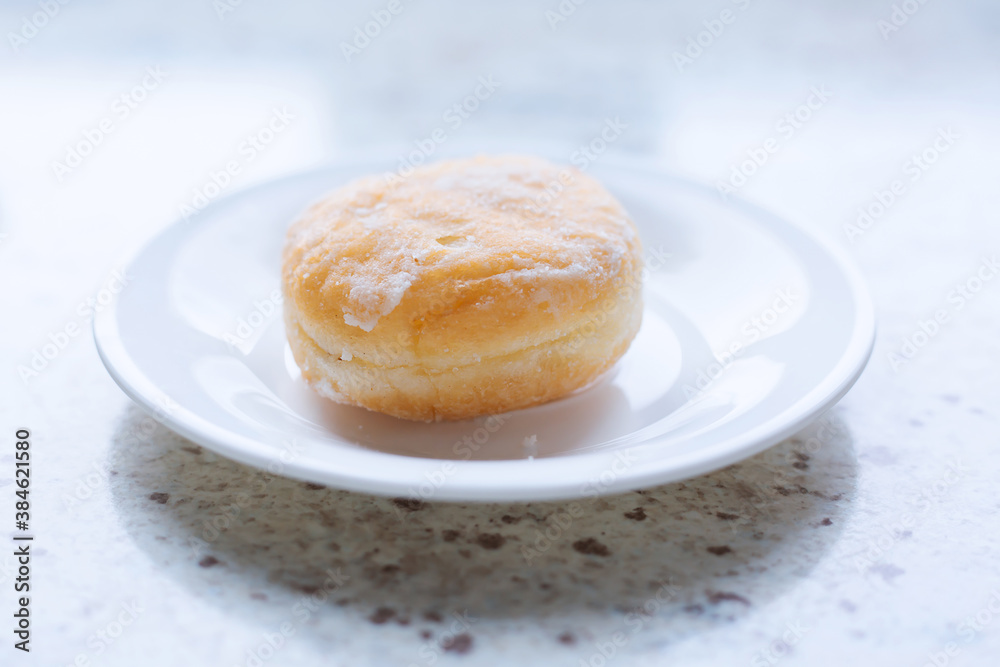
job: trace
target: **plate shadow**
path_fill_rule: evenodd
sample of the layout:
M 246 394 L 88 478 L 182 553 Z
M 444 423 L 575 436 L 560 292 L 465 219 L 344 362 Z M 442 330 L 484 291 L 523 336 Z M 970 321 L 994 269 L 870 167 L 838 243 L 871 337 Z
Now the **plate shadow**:
M 427 503 L 341 491 L 280 477 L 219 457 L 162 427 L 148 428 L 149 418 L 134 405 L 121 418 L 110 456 L 111 488 L 120 519 L 133 541 L 173 580 L 227 612 L 270 628 L 287 621 L 298 625 L 296 640 L 329 652 L 356 629 L 393 631 L 394 649 L 415 656 L 427 643 L 454 648 L 448 616 L 465 614 L 477 620 L 461 632 L 471 641 L 478 633 L 496 638 L 529 624 L 555 645 L 564 645 L 569 665 L 594 648 L 583 643 L 655 625 L 657 642 L 674 641 L 733 622 L 792 588 L 835 545 L 856 494 L 857 466 L 852 437 L 835 409 L 794 437 L 744 462 L 706 476 L 615 496 L 564 502 L 467 504 Z M 292 609 L 310 599 L 315 610 L 304 620 Z

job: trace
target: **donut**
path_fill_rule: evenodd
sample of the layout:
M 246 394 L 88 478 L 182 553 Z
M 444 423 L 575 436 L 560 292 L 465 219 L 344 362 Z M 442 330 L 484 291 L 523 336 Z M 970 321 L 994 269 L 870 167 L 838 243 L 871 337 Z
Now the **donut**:
M 527 156 L 480 156 L 428 164 L 403 175 L 394 173 L 364 177 L 340 187 L 307 209 L 290 227 L 282 255 L 283 311 L 289 346 L 304 379 L 321 397 L 414 421 L 460 420 L 541 405 L 593 384 L 624 354 L 639 329 L 642 316 L 642 249 L 636 228 L 622 205 L 597 181 L 578 170 Z

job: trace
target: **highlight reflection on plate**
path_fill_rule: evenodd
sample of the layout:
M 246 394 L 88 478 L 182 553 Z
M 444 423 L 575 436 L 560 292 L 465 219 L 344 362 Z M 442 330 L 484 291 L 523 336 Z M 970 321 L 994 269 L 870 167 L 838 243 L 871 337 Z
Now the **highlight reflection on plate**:
M 745 458 L 796 432 L 847 392 L 867 362 L 874 336 L 873 307 L 856 273 L 832 250 L 795 227 L 745 204 L 722 202 L 711 190 L 674 179 L 642 164 L 603 162 L 592 171 L 627 207 L 641 233 L 646 253 L 644 322 L 634 344 L 613 371 L 594 386 L 547 405 L 483 419 L 423 425 L 325 401 L 304 385 L 290 356 L 280 315 L 279 256 L 287 224 L 310 202 L 353 177 L 392 168 L 389 163 L 339 165 L 249 190 L 214 204 L 189 222 L 178 222 L 151 242 L 130 264 L 131 283 L 115 304 L 94 319 L 98 348 L 111 375 L 130 396 L 179 433 L 226 456 L 301 479 L 359 491 L 440 500 L 542 500 L 621 491 L 707 472 Z

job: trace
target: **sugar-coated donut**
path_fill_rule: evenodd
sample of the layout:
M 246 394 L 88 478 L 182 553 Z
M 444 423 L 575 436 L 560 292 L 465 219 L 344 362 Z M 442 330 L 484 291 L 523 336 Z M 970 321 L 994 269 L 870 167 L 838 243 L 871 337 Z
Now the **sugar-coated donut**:
M 642 251 L 638 234 L 625 209 L 598 182 L 574 168 L 555 166 L 539 158 L 518 156 L 479 157 L 430 164 L 404 176 L 393 174 L 365 177 L 345 185 L 308 209 L 289 231 L 283 257 L 284 314 L 290 347 L 304 378 L 321 396 L 414 421 L 456 420 L 528 407 L 551 401 L 595 381 L 622 356 L 640 328 Z

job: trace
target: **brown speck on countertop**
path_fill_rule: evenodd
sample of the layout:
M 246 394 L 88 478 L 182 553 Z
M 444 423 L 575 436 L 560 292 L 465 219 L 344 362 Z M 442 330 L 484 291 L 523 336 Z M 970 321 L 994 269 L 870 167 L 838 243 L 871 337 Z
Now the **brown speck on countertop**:
M 466 654 L 471 651 L 473 641 L 471 636 L 466 633 L 462 633 L 452 638 L 445 638 L 440 644 L 445 651 L 460 654 Z
M 715 515 L 717 518 L 728 521 L 733 520 L 739 519 L 740 517 L 739 515 L 722 512 L 716 512 Z
M 506 524 L 517 524 L 521 519 L 520 517 L 516 517 L 506 514 L 501 517 L 501 521 Z
M 459 531 L 450 529 L 446 529 L 441 532 L 442 539 L 446 542 L 454 542 L 460 535 Z
M 722 545 L 724 546 L 713 546 L 707 547 L 707 551 L 712 554 L 718 556 L 722 556 L 726 554 L 732 553 L 732 549 L 728 546 Z
M 433 610 L 423 612 L 423 616 L 426 620 L 439 623 L 443 621 L 442 615 L 438 612 Z
M 412 512 L 421 510 L 424 506 L 424 504 L 421 500 L 406 498 L 396 498 L 391 501 L 395 506 Z
M 420 633 L 420 637 L 425 640 L 429 639 L 433 636 L 432 633 L 428 630 L 422 630 Z
M 321 490 L 327 488 L 323 485 L 309 482 L 305 482 L 303 485 L 306 489 L 313 490 Z
M 164 492 L 154 492 L 149 495 L 149 499 L 160 504 L 165 504 L 169 501 L 170 495 Z
M 477 536 L 476 543 L 484 549 L 493 550 L 499 549 L 507 541 L 502 535 L 493 533 L 494 534 L 484 533 Z
M 572 546 L 577 552 L 588 555 L 595 555 L 605 557 L 610 555 L 609 549 L 603 544 L 593 538 L 584 538 L 574 542 Z
M 724 601 L 729 601 L 738 602 L 750 607 L 751 603 L 745 597 L 731 592 L 717 592 L 711 591 L 707 593 L 710 604 L 718 604 Z
M 379 625 L 384 624 L 395 616 L 397 612 L 393 609 L 388 607 L 378 607 L 368 619 L 374 624 L 378 624 Z
M 831 519 L 829 518 L 825 518 L 820 521 L 820 525 L 825 526 L 829 526 L 833 523 Z
M 566 645 L 572 645 L 576 643 L 576 636 L 569 632 L 562 632 L 557 638 L 560 643 Z
M 641 507 L 637 507 L 629 512 L 625 512 L 624 515 L 627 518 L 636 521 L 644 521 L 647 517 L 643 508 Z
M 213 556 L 209 555 L 202 558 L 199 562 L 199 566 L 206 568 L 212 567 L 221 563 L 218 559 Z

